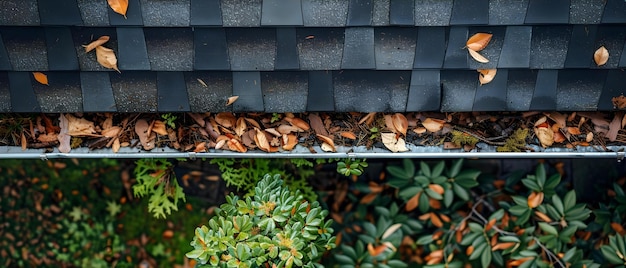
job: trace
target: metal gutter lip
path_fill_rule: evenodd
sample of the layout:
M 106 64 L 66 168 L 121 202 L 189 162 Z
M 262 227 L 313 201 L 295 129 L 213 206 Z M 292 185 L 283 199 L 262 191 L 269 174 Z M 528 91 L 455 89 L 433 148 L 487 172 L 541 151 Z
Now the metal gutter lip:
M 494 147 L 481 147 L 481 151 L 465 152 L 461 150 L 445 150 L 440 147 L 409 146 L 410 152 L 394 153 L 379 148 L 367 149 L 363 147 L 338 147 L 338 152 L 332 153 L 324 152 L 318 147 L 314 147 L 315 153 L 311 153 L 307 147 L 297 146 L 293 151 L 287 152 L 267 153 L 260 151 L 250 151 L 246 153 L 240 153 L 222 150 L 215 150 L 200 153 L 188 152 L 182 152 L 169 148 L 156 148 L 149 152 L 137 149 L 123 148 L 117 153 L 113 153 L 111 149 L 90 150 L 86 148 L 73 149 L 70 153 L 61 153 L 56 150 L 48 152 L 44 149 L 29 149 L 22 151 L 20 147 L 8 146 L 0 146 L 0 159 L 38 159 L 42 160 L 68 158 L 110 158 L 127 159 L 150 158 L 187 158 L 191 159 L 202 158 L 354 158 L 366 158 L 371 159 L 384 158 L 507 158 L 613 158 L 620 161 L 625 157 L 625 147 L 621 146 L 608 147 L 608 151 L 599 151 L 591 147 L 579 147 L 575 150 L 560 148 L 551 148 L 544 150 L 540 148 L 533 148 L 535 152 L 496 152 Z

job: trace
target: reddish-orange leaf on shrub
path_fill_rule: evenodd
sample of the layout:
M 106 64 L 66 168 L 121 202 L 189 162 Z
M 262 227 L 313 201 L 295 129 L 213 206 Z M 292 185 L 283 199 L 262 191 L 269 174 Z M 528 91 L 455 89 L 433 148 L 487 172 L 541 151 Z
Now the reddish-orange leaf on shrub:
M 430 219 L 431 215 L 431 213 L 425 213 L 427 214 L 423 214 L 418 217 L 418 219 L 424 221 Z
M 440 209 L 441 207 L 441 202 L 435 199 L 429 197 L 429 206 L 434 209 Z
M 46 75 L 40 72 L 34 72 L 32 73 L 36 81 L 40 83 L 41 84 L 45 85 L 49 85 L 48 79 Z
M 444 189 L 441 185 L 432 183 L 428 185 L 429 188 L 435 192 L 441 195 L 444 194 Z
M 544 193 L 542 192 L 536 192 L 534 191 L 529 195 L 528 200 L 528 204 L 529 208 L 535 208 L 541 204 L 543 200 L 544 196 Z
M 368 243 L 367 250 L 368 248 L 368 253 L 373 257 L 377 256 L 383 253 L 387 247 L 384 245 L 380 245 L 375 247 L 370 243 Z
M 488 231 L 492 229 L 491 228 L 495 225 L 496 222 L 496 219 L 494 218 L 490 220 L 487 224 L 484 229 L 486 230 L 484 231 Z
M 536 211 L 534 212 L 536 216 L 540 219 L 545 222 L 552 222 L 552 219 L 548 216 L 545 214 L 539 211 Z
M 360 200 L 360 204 L 370 204 L 378 195 L 378 193 L 372 193 L 374 192 L 370 193 L 365 196 Z
M 123 15 L 126 19 L 127 8 L 128 10 L 128 0 L 107 0 L 108 3 L 112 10 L 113 10 L 117 13 Z
M 439 228 L 443 227 L 443 223 L 439 217 L 435 213 L 431 213 L 431 215 L 430 219 L 433 225 Z
M 466 250 L 466 255 L 469 256 L 473 253 L 474 249 L 474 248 L 471 244 Z
M 503 243 L 499 243 L 492 247 L 492 251 L 501 250 L 505 250 L 510 248 L 514 246 L 515 246 L 516 243 L 512 242 L 505 242 Z
M 616 222 L 612 222 L 611 224 L 611 228 L 617 233 L 621 235 L 625 235 L 626 234 L 626 230 L 624 229 L 622 225 Z
M 407 201 L 406 207 L 406 211 L 411 211 L 418 207 L 419 203 L 419 197 L 421 193 L 421 192 L 415 195 Z
M 597 66 L 601 66 L 607 63 L 609 57 L 609 53 L 607 49 L 603 46 L 602 46 L 596 50 L 594 54 L 594 60 L 597 65 Z

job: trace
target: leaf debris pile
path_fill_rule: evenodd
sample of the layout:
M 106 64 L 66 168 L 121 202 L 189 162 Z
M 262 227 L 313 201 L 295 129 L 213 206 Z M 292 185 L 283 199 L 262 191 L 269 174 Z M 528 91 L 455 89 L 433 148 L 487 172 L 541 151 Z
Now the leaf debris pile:
M 341 147 L 363 146 L 369 149 L 383 148 L 393 152 L 408 152 L 412 146 L 440 146 L 446 149 L 478 150 L 485 145 L 498 147 L 498 151 L 532 151 L 538 148 L 559 147 L 572 149 L 578 146 L 592 146 L 598 150 L 607 150 L 607 145 L 621 145 L 626 143 L 626 118 L 622 111 L 610 113 L 590 112 L 574 112 L 570 113 L 548 112 L 503 113 L 498 115 L 483 113 L 323 113 L 280 114 L 258 113 L 193 113 L 179 114 L 171 122 L 156 114 L 120 114 L 108 113 L 16 115 L 6 117 L 0 121 L 0 144 L 11 146 L 20 146 L 24 150 L 45 148 L 50 151 L 56 148 L 65 154 L 78 147 L 93 149 L 110 148 L 116 153 L 123 147 L 135 148 L 149 151 L 154 149 L 167 147 L 186 152 L 209 152 L 215 150 L 224 150 L 242 153 L 252 150 L 274 153 L 293 150 L 298 144 L 315 154 L 318 147 L 325 152 L 335 152 Z

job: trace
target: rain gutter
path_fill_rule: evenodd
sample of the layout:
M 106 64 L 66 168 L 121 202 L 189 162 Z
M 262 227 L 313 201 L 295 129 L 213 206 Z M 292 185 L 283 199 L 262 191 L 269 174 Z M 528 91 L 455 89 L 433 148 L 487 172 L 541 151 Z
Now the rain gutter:
M 330 153 L 324 152 L 318 147 L 314 147 L 315 153 L 312 153 L 307 147 L 298 146 L 292 151 L 287 152 L 267 153 L 260 151 L 249 151 L 245 153 L 240 153 L 223 150 L 214 150 L 199 153 L 189 152 L 182 152 L 169 148 L 156 148 L 149 152 L 130 148 L 121 148 L 119 152 L 115 153 L 110 149 L 104 149 L 90 150 L 86 148 L 73 149 L 70 153 L 59 153 L 56 148 L 52 151 L 43 149 L 31 149 L 23 150 L 19 147 L 7 146 L 0 146 L 0 159 L 38 159 L 42 160 L 68 158 L 111 158 L 126 159 L 149 158 L 186 158 L 190 159 L 209 158 L 349 158 L 353 159 L 362 158 L 370 159 L 383 158 L 493 158 L 500 159 L 507 158 L 512 159 L 535 158 L 612 158 L 621 161 L 625 156 L 624 146 L 613 146 L 601 151 L 592 147 L 579 147 L 575 149 L 555 148 L 543 149 L 539 147 L 527 152 L 496 152 L 494 147 L 486 146 L 479 147 L 480 151 L 465 152 L 461 150 L 445 150 L 440 147 L 434 147 L 415 146 L 409 145 L 409 152 L 393 153 L 387 150 L 378 148 L 368 149 L 364 147 L 337 147 L 338 152 Z

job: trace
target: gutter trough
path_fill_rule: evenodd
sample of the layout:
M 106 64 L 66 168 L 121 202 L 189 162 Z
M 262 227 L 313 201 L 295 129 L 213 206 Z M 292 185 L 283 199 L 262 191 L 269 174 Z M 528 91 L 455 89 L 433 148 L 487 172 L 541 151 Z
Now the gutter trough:
M 375 148 L 368 149 L 364 147 L 338 147 L 336 152 L 331 153 L 322 151 L 318 146 L 313 147 L 313 151 L 303 146 L 298 146 L 292 151 L 287 152 L 267 153 L 260 151 L 249 151 L 245 153 L 240 153 L 224 150 L 211 150 L 207 152 L 182 152 L 169 148 L 156 148 L 150 151 L 128 148 L 121 148 L 116 154 L 110 149 L 90 150 L 86 148 L 73 149 L 70 153 L 60 153 L 56 148 L 52 151 L 43 149 L 31 149 L 23 150 L 19 147 L 9 146 L 0 146 L 0 159 L 39 159 L 44 160 L 53 159 L 82 158 L 108 158 L 127 159 L 150 158 L 184 158 L 189 159 L 214 158 L 337 158 L 364 159 L 385 159 L 412 158 L 435 159 L 467 158 L 478 159 L 502 159 L 571 158 L 590 158 L 616 159 L 619 163 L 626 155 L 624 146 L 613 146 L 601 151 L 593 147 L 579 147 L 575 149 L 553 148 L 544 149 L 540 147 L 532 148 L 526 152 L 496 152 L 494 147 L 478 143 L 477 150 L 466 152 L 460 149 L 454 150 L 445 150 L 440 147 L 408 146 L 409 152 L 393 153 L 385 149 Z

